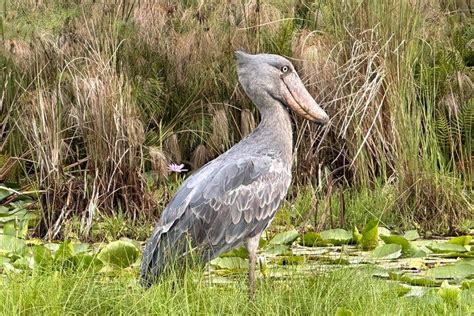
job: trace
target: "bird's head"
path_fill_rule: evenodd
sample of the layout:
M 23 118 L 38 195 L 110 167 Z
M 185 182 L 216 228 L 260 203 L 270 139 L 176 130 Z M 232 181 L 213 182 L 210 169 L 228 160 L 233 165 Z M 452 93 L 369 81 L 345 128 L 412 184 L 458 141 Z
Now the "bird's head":
M 235 52 L 237 60 L 237 70 L 239 81 L 247 95 L 254 100 L 266 100 L 270 97 L 284 105 L 304 118 L 308 120 L 322 124 L 326 124 L 329 120 L 328 116 L 325 112 L 312 97 L 307 90 L 296 72 L 292 63 L 285 58 L 278 55 L 268 54 L 261 54 L 251 55 L 240 50 Z M 261 104 L 257 101 L 257 105 L 266 106 Z

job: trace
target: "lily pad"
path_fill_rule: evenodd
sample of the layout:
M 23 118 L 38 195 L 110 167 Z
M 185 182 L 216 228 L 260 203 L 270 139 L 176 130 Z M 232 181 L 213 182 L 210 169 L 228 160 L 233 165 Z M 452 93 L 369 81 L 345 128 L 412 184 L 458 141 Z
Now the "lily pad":
M 415 254 L 418 250 L 418 249 L 411 244 L 407 239 L 401 236 L 393 235 L 391 236 L 380 236 L 383 241 L 387 244 L 397 244 L 401 246 L 402 247 L 402 251 L 405 256 L 411 256 Z
M 81 253 L 73 257 L 73 261 L 74 265 L 77 270 L 87 270 L 91 272 L 97 272 L 103 267 L 103 263 L 97 256 L 88 254 L 86 253 Z
M 221 255 L 220 257 L 233 257 L 248 258 L 248 250 L 246 249 L 247 248 L 243 246 L 231 250 Z
M 385 244 L 378 247 L 370 252 L 370 256 L 374 258 L 381 259 L 395 259 L 399 258 L 402 254 L 402 246 L 398 244 Z
M 26 245 L 25 244 L 24 240 L 18 238 L 14 236 L 6 235 L 0 235 L 0 251 L 2 251 L 6 253 L 12 253 L 19 254 L 23 253 L 24 250 Z
M 448 253 L 457 252 L 461 253 L 466 252 L 468 251 L 467 247 L 462 245 L 449 243 L 445 242 L 446 243 L 433 243 L 426 246 L 429 249 L 435 253 Z
M 420 236 L 417 230 L 409 230 L 407 231 L 406 231 L 403 237 L 409 241 L 411 241 L 416 240 L 420 238 Z
M 469 245 L 472 239 L 472 236 L 468 235 L 464 236 L 461 236 L 455 237 L 447 241 L 447 243 L 452 244 L 458 245 L 465 246 Z
M 455 264 L 437 267 L 436 267 L 425 272 L 425 275 L 431 277 L 438 279 L 462 279 L 468 277 L 466 276 L 474 275 L 474 265 L 462 262 L 460 262 Z
M 230 270 L 234 270 L 242 271 L 248 269 L 248 260 L 243 259 L 239 257 L 226 257 L 222 258 L 218 257 L 210 262 L 211 265 L 215 267 L 221 269 Z
M 35 245 L 32 249 L 34 263 L 34 267 L 41 270 L 41 269 L 48 270 L 46 269 L 52 265 L 53 259 L 51 252 L 49 249 L 42 245 Z
M 399 281 L 412 285 L 421 286 L 433 287 L 440 286 L 442 282 L 442 281 L 438 280 L 425 276 L 417 274 L 408 273 L 391 271 L 389 273 L 389 278 L 390 280 Z
M 301 236 L 299 244 L 303 246 L 309 247 L 313 247 L 317 246 L 318 241 L 322 240 L 321 239 L 320 235 L 318 233 L 314 232 L 309 232 L 305 233 Z
M 106 245 L 99 253 L 98 258 L 103 262 L 115 266 L 122 268 L 125 268 L 129 266 L 137 260 L 139 253 L 138 248 L 131 242 L 123 240 L 117 240 Z
M 295 229 L 292 229 L 292 230 L 276 234 L 269 243 L 275 245 L 275 244 L 280 245 L 290 245 L 298 238 L 299 234 Z
M 378 225 L 379 221 L 378 220 L 374 220 L 367 223 L 362 232 L 361 244 L 363 249 L 365 250 L 369 250 L 374 249 L 378 246 Z
M 352 233 L 347 231 L 343 229 L 330 229 L 332 230 L 328 230 L 320 232 L 319 234 L 323 242 L 324 241 L 330 243 L 334 245 L 338 245 L 345 244 L 349 243 L 352 239 Z
M 290 255 L 292 254 L 291 250 L 288 245 L 269 244 L 263 249 L 263 253 L 267 255 L 275 256 L 286 255 Z

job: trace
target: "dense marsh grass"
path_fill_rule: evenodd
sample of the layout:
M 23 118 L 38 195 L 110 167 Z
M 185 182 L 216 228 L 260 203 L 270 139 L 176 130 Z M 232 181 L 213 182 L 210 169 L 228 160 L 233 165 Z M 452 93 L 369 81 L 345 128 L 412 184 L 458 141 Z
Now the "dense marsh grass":
M 268 279 L 259 281 L 255 301 L 249 300 L 243 274 L 235 282 L 222 285 L 212 285 L 202 275 L 190 272 L 183 280 L 177 283 L 170 279 L 147 290 L 139 286 L 135 275 L 127 274 L 112 277 L 93 275 L 89 273 L 47 272 L 30 275 L 9 275 L 2 278 L 0 297 L 0 313 L 7 315 L 22 315 L 26 314 L 45 315 L 101 315 L 105 314 L 150 315 L 167 315 L 171 314 L 186 315 L 202 314 L 223 315 L 235 314 L 280 315 L 336 315 L 336 311 L 343 309 L 351 311 L 356 315 L 433 315 L 438 314 L 465 315 L 473 309 L 472 300 L 473 290 L 464 290 L 460 302 L 445 302 L 437 293 L 437 288 L 421 297 L 399 297 L 396 283 L 391 283 L 371 277 L 371 268 L 363 269 L 344 269 L 311 275 L 303 278 L 289 274 L 288 279 Z
M 295 117 L 295 162 L 293 188 L 288 201 L 302 206 L 282 222 L 319 228 L 360 224 L 373 217 L 404 227 L 414 226 L 443 233 L 454 232 L 472 225 L 473 209 L 473 64 L 472 43 L 474 39 L 472 8 L 467 1 L 295 1 L 182 1 L 172 4 L 168 1 L 6 1 L 2 4 L 0 69 L 2 141 L 1 147 L 0 181 L 12 181 L 41 192 L 39 205 L 43 214 L 38 233 L 53 239 L 64 235 L 64 222 L 79 217 L 81 235 L 91 237 L 94 221 L 107 215 L 125 214 L 130 220 L 157 217 L 180 181 L 168 176 L 167 164 L 174 162 L 196 169 L 221 153 L 250 132 L 258 121 L 258 115 L 237 84 L 233 53 L 235 49 L 243 48 L 252 53 L 267 52 L 285 55 L 293 61 L 311 93 L 332 116 L 330 126 L 321 129 Z

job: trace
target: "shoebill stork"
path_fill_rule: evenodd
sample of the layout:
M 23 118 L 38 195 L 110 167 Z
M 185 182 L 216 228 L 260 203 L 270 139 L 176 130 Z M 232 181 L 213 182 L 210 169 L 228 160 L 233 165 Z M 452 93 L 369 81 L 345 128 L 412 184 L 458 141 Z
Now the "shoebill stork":
M 242 51 L 236 52 L 238 78 L 243 89 L 256 106 L 261 115 L 261 122 L 253 132 L 226 152 L 204 166 L 185 180 L 165 209 L 145 248 L 141 268 L 141 283 L 145 286 L 149 286 L 158 280 L 169 268 L 183 265 L 192 252 L 201 264 L 209 261 L 223 253 L 245 243 L 249 254 L 249 291 L 254 294 L 255 278 L 256 254 L 261 234 L 269 225 L 287 193 L 291 180 L 292 156 L 292 126 L 289 109 L 308 120 L 322 124 L 328 123 L 329 118 L 307 91 L 291 63 L 281 56 L 269 54 L 248 54 Z

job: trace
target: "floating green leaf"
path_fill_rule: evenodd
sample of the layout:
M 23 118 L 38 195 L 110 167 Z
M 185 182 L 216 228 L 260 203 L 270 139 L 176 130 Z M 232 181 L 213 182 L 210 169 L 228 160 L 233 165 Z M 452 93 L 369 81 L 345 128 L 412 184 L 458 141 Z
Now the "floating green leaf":
M 14 236 L 6 235 L 0 235 L 0 251 L 7 253 L 22 254 L 26 246 L 24 240 L 18 238 Z
M 248 260 L 243 259 L 239 257 L 223 257 L 225 258 L 218 257 L 210 262 L 211 265 L 217 268 L 221 269 L 239 271 L 243 271 L 247 269 L 248 269 Z
M 411 285 L 432 287 L 439 286 L 441 285 L 442 281 L 438 280 L 432 278 L 417 274 L 390 271 L 389 274 L 389 279 L 396 281 L 400 281 Z
M 269 244 L 263 249 L 263 253 L 267 255 L 274 256 L 286 255 L 290 255 L 292 254 L 291 250 L 288 245 L 283 245 Z
M 370 252 L 370 256 L 374 258 L 383 259 L 396 259 L 400 257 L 402 253 L 402 246 L 397 244 L 385 244 L 380 246 L 379 246 Z
M 410 230 L 406 231 L 403 237 L 410 241 L 416 240 L 420 238 L 420 236 L 417 230 Z
M 239 247 L 225 253 L 220 256 L 221 257 L 233 257 L 248 258 L 248 250 L 245 248 L 247 247 L 241 246 L 243 247 Z
M 472 236 L 468 235 L 464 236 L 455 237 L 447 241 L 447 243 L 452 244 L 458 245 L 465 246 L 469 245 L 472 239 Z
M 391 236 L 380 236 L 383 241 L 387 244 L 397 244 L 401 246 L 402 247 L 402 251 L 405 256 L 414 256 L 419 250 L 414 246 L 405 238 L 401 236 L 393 235 Z M 417 256 L 423 256 L 425 255 L 424 251 Z
M 15 235 L 17 235 L 16 231 L 15 222 L 13 221 L 11 221 L 4 224 L 3 225 L 3 233 L 4 235 L 8 235 L 18 237 Z
M 90 250 L 90 244 L 86 243 L 77 242 L 73 242 L 72 244 L 73 250 L 75 255 L 87 252 Z
M 331 229 L 329 230 L 323 231 L 319 233 L 320 236 L 323 242 L 326 242 L 335 245 L 347 244 L 348 243 L 352 240 L 352 233 L 349 232 L 343 229 Z
M 34 262 L 34 267 L 41 270 L 45 270 L 52 265 L 53 259 L 51 252 L 49 249 L 42 245 L 35 245 L 32 249 L 33 258 Z
M 459 263 L 437 267 L 436 267 L 425 272 L 425 276 L 432 277 L 438 279 L 462 279 L 474 274 L 474 265 L 473 265 L 460 261 Z
M 367 223 L 362 232 L 361 244 L 363 249 L 366 250 L 370 250 L 376 248 L 378 244 L 378 225 L 379 221 L 377 220 L 373 220 L 368 223 Z
M 74 255 L 74 248 L 70 240 L 64 240 L 59 246 L 59 247 L 55 253 L 54 257 L 55 261 L 59 261 L 63 262 L 73 257 Z
M 115 266 L 122 268 L 125 268 L 129 266 L 137 260 L 139 253 L 138 248 L 131 242 L 123 240 L 117 240 L 119 241 L 114 241 L 105 246 L 100 252 L 98 258 L 103 262 Z
M 435 253 L 446 253 L 459 252 L 461 253 L 466 252 L 469 250 L 465 246 L 456 244 L 448 243 L 433 243 L 426 246 L 426 247 Z
M 299 235 L 297 231 L 293 228 L 292 230 L 276 234 L 273 238 L 269 243 L 272 244 L 286 245 L 290 245 L 297 239 Z
M 303 246 L 309 247 L 313 247 L 317 246 L 318 241 L 322 240 L 321 239 L 320 235 L 318 233 L 314 232 L 309 232 L 305 233 L 301 236 L 299 244 Z
M 103 263 L 97 256 L 88 254 L 86 253 L 81 253 L 73 257 L 73 259 L 74 267 L 78 270 L 87 270 L 91 272 L 97 272 L 103 267 Z

